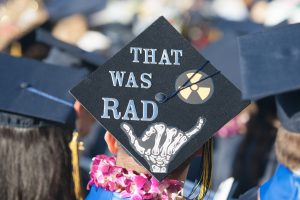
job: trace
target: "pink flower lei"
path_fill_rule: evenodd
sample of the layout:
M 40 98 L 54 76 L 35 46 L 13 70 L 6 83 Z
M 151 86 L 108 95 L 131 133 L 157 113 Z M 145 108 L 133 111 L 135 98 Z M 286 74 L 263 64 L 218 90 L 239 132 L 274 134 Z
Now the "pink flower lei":
M 103 188 L 107 190 L 120 193 L 121 198 L 127 198 L 131 197 L 131 200 L 154 200 L 183 199 L 182 195 L 183 187 L 183 183 L 179 181 L 175 180 L 166 179 L 160 182 L 150 175 L 136 172 L 132 170 L 127 170 L 124 168 L 116 166 L 116 158 L 104 155 L 99 155 L 94 157 L 91 169 L 90 176 L 90 180 L 88 184 L 87 189 L 89 190 L 92 185 Z

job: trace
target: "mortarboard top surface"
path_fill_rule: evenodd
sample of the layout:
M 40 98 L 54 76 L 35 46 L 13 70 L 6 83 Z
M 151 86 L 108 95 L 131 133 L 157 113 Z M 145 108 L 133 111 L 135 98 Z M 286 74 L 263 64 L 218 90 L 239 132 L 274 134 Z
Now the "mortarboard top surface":
M 96 0 L 88 0 L 90 1 L 82 0 L 46 0 L 42 3 L 44 3 L 47 11 L 49 15 L 49 19 L 52 21 L 56 21 L 60 20 L 60 19 L 71 15 L 78 14 L 89 15 L 104 8 L 105 8 L 107 1 L 105 0 L 100 0 L 102 1 Z
M 92 71 L 98 67 L 103 64 L 106 58 L 98 54 L 93 52 L 89 52 L 85 51 L 78 47 L 67 43 L 57 39 L 50 34 L 49 31 L 52 25 L 48 20 L 47 22 L 38 27 L 31 30 L 26 33 L 6 47 L 6 52 L 9 52 L 15 43 L 16 41 L 21 47 L 20 52 L 22 56 L 27 57 L 38 60 L 42 60 L 47 63 L 64 66 L 75 66 L 84 67 Z M 60 55 L 51 55 L 50 49 L 54 47 L 58 49 L 55 53 Z M 50 55 L 52 60 L 48 61 Z M 56 60 L 55 56 L 58 57 Z
M 300 24 L 295 24 L 291 25 L 283 26 L 268 29 L 264 31 L 259 32 L 240 37 L 239 42 L 242 84 L 243 98 L 256 100 L 260 98 L 293 90 L 300 88 L 300 80 L 299 76 L 300 72 L 300 65 L 299 67 L 300 59 Z
M 252 32 L 256 32 L 261 30 L 265 28 L 263 25 L 255 23 L 249 20 L 241 21 L 233 21 L 227 20 L 220 18 L 216 18 L 212 20 L 213 26 L 219 28 L 224 31 L 235 31 L 238 35 L 242 35 L 251 33 Z
M 85 62 L 90 64 L 94 66 L 94 70 L 98 67 L 103 64 L 106 59 L 100 55 L 96 53 L 90 52 L 88 52 L 75 46 L 62 41 L 57 39 L 48 32 L 42 29 L 37 29 L 36 38 L 36 40 L 40 42 L 48 45 L 52 47 L 55 47 L 72 55 L 79 58 Z
M 239 62 L 239 54 L 237 40 L 237 34 L 233 32 L 227 31 L 226 31 L 222 37 L 216 41 L 208 45 L 202 50 L 200 52 L 203 56 L 211 62 L 216 68 L 222 72 L 222 74 L 226 76 L 234 85 L 240 89 L 241 89 L 241 82 Z
M 178 167 L 206 142 L 219 129 L 248 105 L 249 101 L 242 101 L 240 91 L 232 84 L 192 47 L 189 42 L 180 35 L 169 23 L 164 17 L 160 17 L 142 33 L 79 84 L 70 91 L 73 95 L 107 130 L 111 132 L 122 145 L 133 157 L 160 181 Z M 145 51 L 150 55 L 156 55 L 145 60 Z M 124 77 L 124 81 L 116 80 L 116 76 Z M 178 91 L 184 84 L 187 88 Z M 169 97 L 164 100 L 164 96 Z
M 70 127 L 74 127 L 75 114 L 73 107 L 74 98 L 68 92 L 71 87 L 73 87 L 87 74 L 87 70 L 68 68 L 52 65 L 29 59 L 23 58 L 17 58 L 4 54 L 0 54 L 0 89 L 1 93 L 0 98 L 0 112 L 15 114 L 37 119 L 65 125 Z

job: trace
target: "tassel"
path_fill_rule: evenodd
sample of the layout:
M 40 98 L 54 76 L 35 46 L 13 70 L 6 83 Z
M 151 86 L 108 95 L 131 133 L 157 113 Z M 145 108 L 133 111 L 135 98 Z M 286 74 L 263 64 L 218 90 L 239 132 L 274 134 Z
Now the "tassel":
M 77 200 L 83 200 L 82 194 L 81 191 L 81 185 L 79 167 L 79 163 L 78 146 L 79 148 L 78 141 L 78 132 L 74 132 L 73 135 L 73 137 L 70 143 L 69 142 L 69 146 L 71 150 L 72 154 L 72 163 L 73 169 L 72 174 L 73 178 L 75 195 Z
M 198 196 L 198 200 L 203 200 L 207 193 L 208 192 L 211 190 L 212 186 L 212 169 L 213 151 L 213 140 L 211 139 L 204 145 L 203 158 L 203 167 L 202 182 L 201 186 L 200 193 Z
M 198 200 L 203 200 L 207 193 L 212 187 L 212 170 L 213 150 L 213 140 L 211 137 L 203 146 L 203 155 L 202 172 L 200 180 L 197 183 L 193 188 L 191 194 L 187 197 L 190 198 L 192 194 L 194 194 L 198 187 L 200 187 L 200 191 L 197 197 Z
M 13 41 L 10 49 L 10 55 L 17 57 L 23 56 L 22 55 L 22 48 L 20 43 L 15 41 L 14 43 Z

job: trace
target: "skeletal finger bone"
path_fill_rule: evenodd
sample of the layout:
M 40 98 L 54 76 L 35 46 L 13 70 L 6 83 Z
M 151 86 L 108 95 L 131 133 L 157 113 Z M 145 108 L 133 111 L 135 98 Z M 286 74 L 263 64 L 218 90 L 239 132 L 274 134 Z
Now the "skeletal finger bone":
M 197 129 L 201 130 L 205 122 L 205 119 L 201 117 L 200 116 L 196 125 Z
M 170 144 L 167 151 L 168 155 L 172 155 L 173 154 L 173 150 L 175 149 L 177 144 L 180 140 L 183 135 L 181 132 L 179 132 L 172 143 Z
M 148 155 L 144 155 L 144 156 L 149 162 L 150 158 Z
M 151 155 L 151 149 L 147 149 L 145 153 L 145 155 L 149 155 L 147 156 Z
M 146 134 L 142 137 L 142 141 L 144 142 L 148 140 L 151 136 L 152 135 L 157 131 L 155 130 L 154 126 L 152 126 L 144 133 Z
M 165 161 L 165 158 L 160 156 L 156 156 L 155 160 L 156 162 L 156 166 L 164 166 L 165 164 L 164 159 Z
M 164 161 L 164 165 L 168 165 L 169 161 L 170 160 L 166 159 Z
M 155 124 L 154 127 L 156 131 L 155 143 L 153 148 L 152 150 L 152 154 L 154 155 L 158 155 L 159 153 L 159 147 L 160 141 L 162 137 L 162 136 L 165 131 L 166 126 L 165 125 L 160 123 L 161 124 Z
M 201 117 L 199 117 L 199 118 L 196 125 L 190 130 L 184 134 L 188 137 L 194 136 L 193 135 L 198 133 L 202 128 L 205 122 L 205 119 Z
M 161 154 L 162 156 L 166 156 L 167 154 L 167 152 L 168 148 L 172 141 L 173 137 L 175 137 L 176 133 L 177 133 L 177 129 L 173 128 L 169 129 L 170 128 L 166 128 L 166 132 L 167 136 L 165 141 L 161 148 Z
M 150 158 L 151 162 L 155 164 L 156 162 L 156 160 L 152 155 L 148 158 Z
M 178 143 L 175 148 L 174 148 L 172 153 L 174 154 L 174 153 L 178 151 L 183 144 L 186 143 L 187 139 L 187 136 L 183 136 Z
M 157 160 L 157 164 L 159 165 L 163 165 L 165 163 L 161 160 Z
M 168 162 L 169 162 L 170 158 L 170 156 L 168 154 L 165 161 Z
M 137 151 L 141 154 L 144 154 L 145 150 L 146 149 L 141 146 L 140 145 L 138 141 L 136 139 L 134 145 L 134 146 Z
M 121 126 L 121 128 L 130 139 L 130 141 L 133 145 L 136 139 L 135 135 L 134 134 L 133 129 L 130 125 L 126 123 L 122 123 Z
M 153 172 L 156 173 L 154 172 L 159 173 L 160 171 L 160 167 L 159 167 L 155 165 L 150 166 L 152 167 L 152 172 Z

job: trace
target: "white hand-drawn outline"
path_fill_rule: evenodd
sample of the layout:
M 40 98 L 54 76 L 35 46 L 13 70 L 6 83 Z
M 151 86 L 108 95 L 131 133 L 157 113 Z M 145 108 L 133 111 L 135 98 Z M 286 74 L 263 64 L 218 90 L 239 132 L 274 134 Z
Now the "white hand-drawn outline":
M 150 167 L 151 172 L 156 173 L 167 173 L 169 164 L 176 155 L 180 148 L 181 148 L 195 135 L 200 132 L 206 120 L 200 116 L 196 124 L 193 128 L 186 132 L 184 132 L 178 129 L 173 127 L 169 127 L 163 123 L 155 123 L 150 125 L 144 132 L 141 139 L 136 136 L 133 129 L 131 125 L 125 122 L 121 123 L 121 128 L 129 138 L 130 143 L 137 153 L 138 153 L 144 157 L 148 163 Z M 148 144 L 153 144 L 152 148 L 147 145 Z M 140 144 L 144 144 L 143 146 Z

